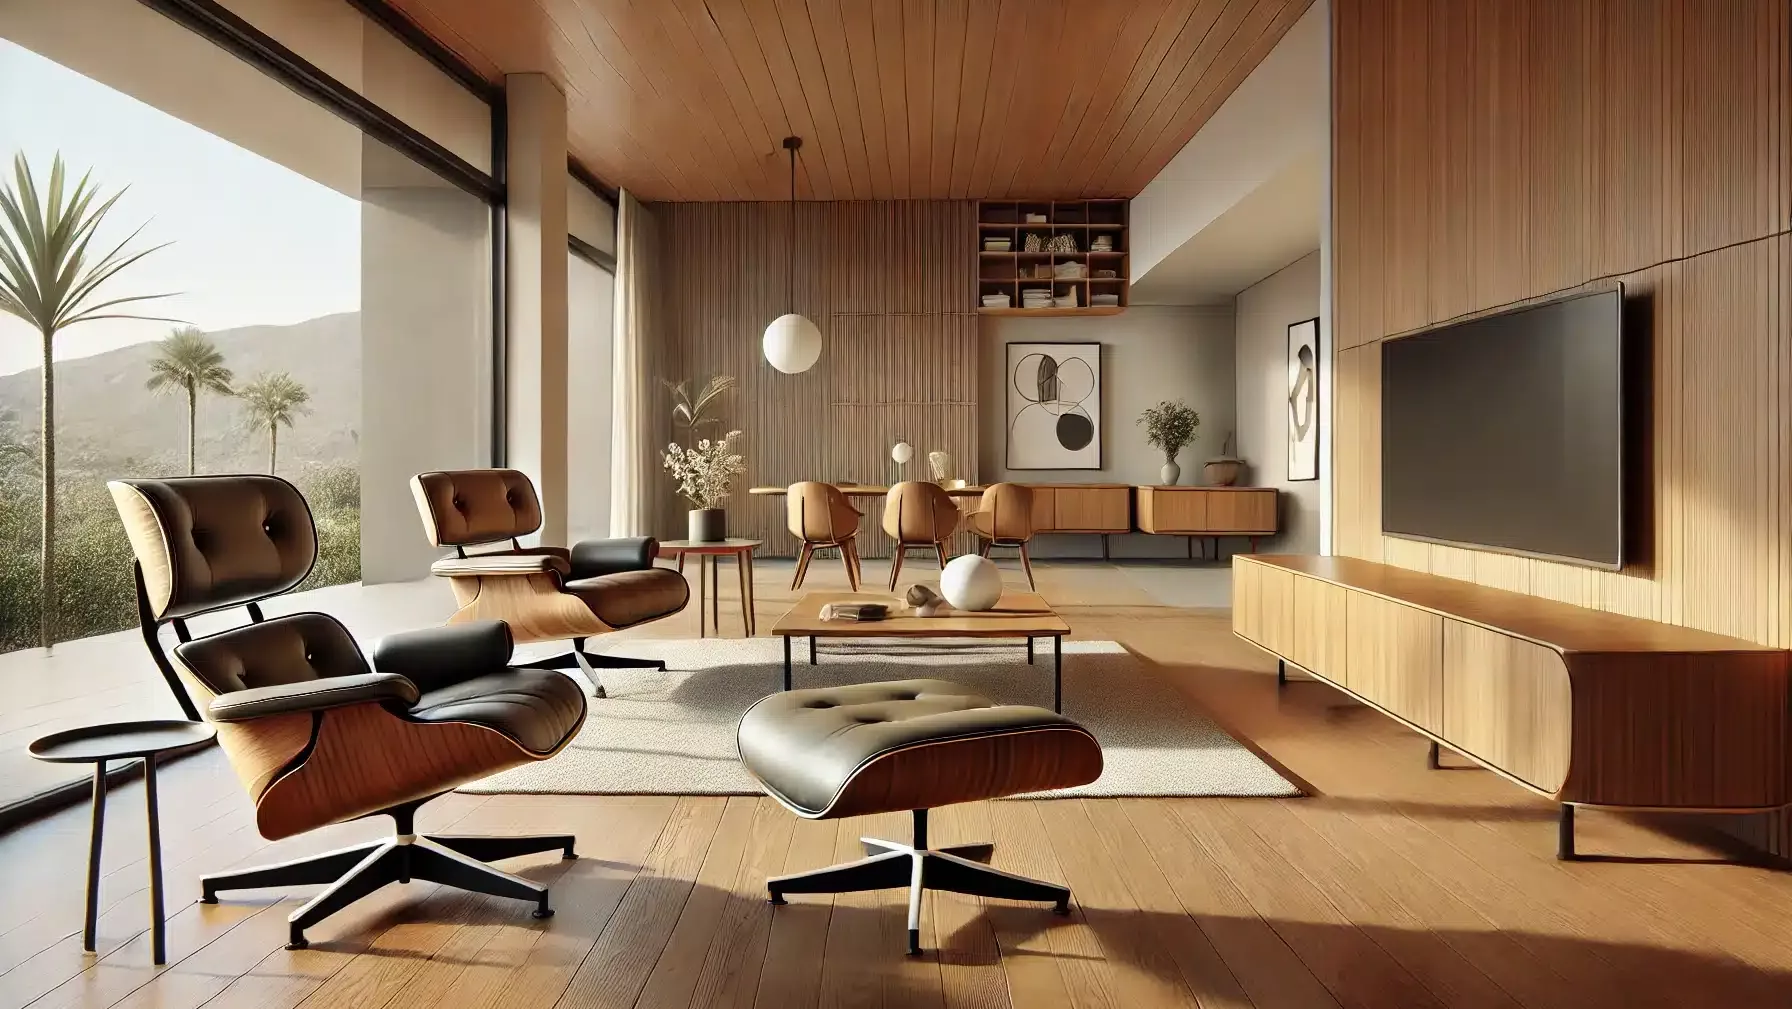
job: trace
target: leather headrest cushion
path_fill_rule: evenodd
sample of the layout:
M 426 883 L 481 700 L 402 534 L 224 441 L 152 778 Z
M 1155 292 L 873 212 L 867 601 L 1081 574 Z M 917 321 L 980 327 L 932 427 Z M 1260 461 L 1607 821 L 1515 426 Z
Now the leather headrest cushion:
M 412 477 L 411 487 L 426 532 L 433 546 L 460 546 L 500 541 L 533 533 L 542 526 L 542 511 L 532 483 L 527 475 L 512 468 L 429 472 Z
M 114 480 L 108 484 L 142 571 L 152 610 L 158 619 L 175 618 L 264 598 L 290 590 L 308 575 L 317 557 L 316 531 L 308 505 L 294 486 L 269 474 Z

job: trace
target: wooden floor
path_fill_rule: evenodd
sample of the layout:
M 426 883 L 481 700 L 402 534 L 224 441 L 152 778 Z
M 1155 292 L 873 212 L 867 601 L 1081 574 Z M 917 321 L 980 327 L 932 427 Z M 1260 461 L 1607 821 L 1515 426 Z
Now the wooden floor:
M 926 957 L 902 956 L 902 892 L 764 904 L 763 877 L 856 856 L 860 834 L 901 837 L 902 817 L 805 823 L 762 798 L 449 796 L 427 808 L 423 830 L 578 832 L 580 860 L 517 859 L 518 871 L 552 884 L 557 917 L 535 922 L 522 905 L 420 884 L 389 887 L 314 930 L 311 950 L 284 951 L 285 919 L 302 894 L 191 905 L 197 873 L 296 855 L 380 834 L 383 823 L 347 824 L 270 846 L 253 832 L 248 804 L 216 750 L 164 770 L 165 847 L 172 902 L 169 967 L 150 967 L 139 786 L 114 793 L 98 957 L 81 953 L 79 929 L 86 812 L 76 808 L 0 838 L 0 1006 L 326 1007 L 925 1006 L 1599 1007 L 1792 1006 L 1792 875 L 1769 869 L 1711 862 L 1719 853 L 1646 823 L 1584 812 L 1580 845 L 1613 861 L 1555 862 L 1553 809 L 1483 770 L 1425 770 L 1423 741 L 1312 681 L 1277 689 L 1267 661 L 1230 637 L 1224 613 L 1155 606 L 1121 568 L 1095 564 L 1040 566 L 1041 587 L 1082 637 L 1116 639 L 1148 659 L 1235 732 L 1316 792 L 1296 800 L 1081 800 L 977 803 L 936 813 L 934 843 L 993 838 L 998 866 L 1071 884 L 1077 905 L 1067 920 L 1036 907 L 939 895 L 924 916 Z M 761 627 L 788 601 L 788 568 L 760 566 Z M 684 617 L 654 627 L 654 635 L 694 637 L 694 622 Z M 839 572 L 821 564 L 810 587 L 836 587 Z M 738 613 L 724 608 L 724 631 L 738 633 Z

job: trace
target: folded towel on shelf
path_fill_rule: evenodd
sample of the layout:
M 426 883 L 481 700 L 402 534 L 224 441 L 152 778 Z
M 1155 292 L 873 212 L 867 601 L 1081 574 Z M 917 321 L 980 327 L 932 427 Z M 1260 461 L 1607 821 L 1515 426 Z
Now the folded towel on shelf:
M 1083 263 L 1073 261 L 1053 264 L 1053 275 L 1055 279 L 1080 279 L 1085 276 Z

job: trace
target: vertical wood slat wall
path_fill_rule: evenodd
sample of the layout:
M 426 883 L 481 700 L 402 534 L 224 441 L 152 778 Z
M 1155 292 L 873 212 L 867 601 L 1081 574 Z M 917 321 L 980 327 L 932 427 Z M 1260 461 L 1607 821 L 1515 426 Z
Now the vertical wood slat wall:
M 975 204 L 967 201 L 799 202 L 795 215 L 794 308 L 820 326 L 824 342 L 821 360 L 799 376 L 779 374 L 764 359 L 760 343 L 767 323 L 786 312 L 791 209 L 780 203 L 664 203 L 651 207 L 660 224 L 663 338 L 669 346 L 666 378 L 700 383 L 714 373 L 734 375 L 740 383 L 721 411 L 726 427 L 742 429 L 747 471 L 727 505 L 730 534 L 764 539 L 767 555 L 790 555 L 796 545 L 785 529 L 783 500 L 745 495 L 748 485 L 786 485 L 804 479 L 885 484 L 896 479 L 889 449 L 902 438 L 917 450 L 906 476 L 925 476 L 927 452 L 938 449 L 953 455 L 961 478 L 977 478 L 977 354 Z M 684 538 L 686 505 L 676 495 L 670 476 L 660 469 L 653 478 L 658 535 Z M 866 509 L 860 540 L 864 556 L 888 556 L 889 544 L 879 528 L 882 502 Z M 657 444 L 671 441 L 670 399 L 657 388 L 650 417 Z
M 1584 605 L 1792 646 L 1792 105 L 1792 0 L 1334 0 L 1336 451 L 1334 494 L 1337 552 Z M 1600 289 L 1620 280 L 1650 322 L 1645 428 L 1648 441 L 1635 482 L 1643 556 L 1618 573 L 1385 537 L 1380 532 L 1380 340 L 1563 292 Z M 1775 852 L 1792 855 L 1792 814 L 1739 820 L 1736 832 Z

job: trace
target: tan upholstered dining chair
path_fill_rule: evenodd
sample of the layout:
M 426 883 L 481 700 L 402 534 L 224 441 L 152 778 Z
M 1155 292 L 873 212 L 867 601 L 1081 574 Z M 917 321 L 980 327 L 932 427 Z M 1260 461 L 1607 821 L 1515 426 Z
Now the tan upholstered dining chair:
M 906 550 L 912 548 L 932 548 L 943 571 L 947 561 L 947 544 L 960 522 L 960 512 L 955 502 L 939 485 L 931 482 L 908 481 L 892 486 L 886 498 L 882 521 L 883 530 L 894 541 L 889 588 L 895 591 Z
M 1033 535 L 1033 491 L 1023 484 L 998 483 L 987 488 L 982 496 L 978 510 L 967 516 L 967 524 L 982 541 L 979 553 L 987 557 L 993 547 L 1017 548 L 1030 588 L 1036 589 L 1028 545 Z
M 308 576 L 317 558 L 317 534 L 307 502 L 291 484 L 270 475 L 116 480 L 108 485 L 132 547 L 141 632 L 153 659 L 189 719 L 214 722 L 223 752 L 255 806 L 254 822 L 261 836 L 274 840 L 374 814 L 392 816 L 396 830 L 390 837 L 286 862 L 201 876 L 202 901 L 215 904 L 219 891 L 328 884 L 289 916 L 289 949 L 304 948 L 306 929 L 389 883 L 427 880 L 475 892 L 532 901 L 538 918 L 550 914 L 547 886 L 485 865 L 492 860 L 556 849 L 573 858 L 573 836 L 494 837 L 417 834 L 414 813 L 426 802 L 470 781 L 554 755 L 573 739 L 586 717 L 586 700 L 575 683 L 558 673 L 511 666 L 512 637 L 503 622 L 485 621 L 392 634 L 376 644 L 369 659 L 340 621 L 319 612 L 266 617 L 259 603 L 292 590 Z M 248 622 L 194 638 L 189 619 L 241 607 Z M 158 632 L 171 625 L 179 642 L 169 654 Z
M 524 473 L 509 468 L 427 472 L 413 477 L 410 485 L 430 544 L 454 548 L 455 554 L 433 563 L 431 573 L 449 579 L 460 607 L 449 623 L 496 618 L 509 624 L 518 643 L 570 640 L 573 648 L 568 653 L 525 663 L 536 668 L 561 669 L 584 680 L 588 691 L 599 698 L 607 696 L 596 670 L 603 668 L 665 668 L 665 662 L 586 652 L 585 639 L 660 619 L 681 611 L 689 601 L 689 587 L 682 573 L 654 566 L 658 545 L 650 536 L 582 541 L 569 548 L 555 546 L 521 547 L 517 538 L 539 530 L 543 516 L 533 484 Z M 468 547 L 490 547 L 494 543 L 508 546 L 469 552 Z
M 856 540 L 862 515 L 835 485 L 814 481 L 805 481 L 790 485 L 786 494 L 787 529 L 802 542 L 791 588 L 801 587 L 815 549 L 838 548 L 852 591 L 858 591 L 862 571 Z

